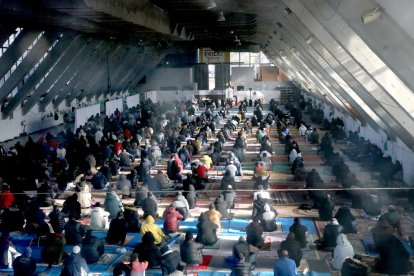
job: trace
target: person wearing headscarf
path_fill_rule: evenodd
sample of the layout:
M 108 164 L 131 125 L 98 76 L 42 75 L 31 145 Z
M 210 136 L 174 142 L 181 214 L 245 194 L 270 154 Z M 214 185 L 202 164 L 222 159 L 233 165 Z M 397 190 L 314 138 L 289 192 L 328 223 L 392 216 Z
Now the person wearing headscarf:
M 86 233 L 85 236 L 82 241 L 81 254 L 88 264 L 92 264 L 97 262 L 104 252 L 104 244 L 105 244 L 104 240 L 97 237 L 93 235 L 92 230 L 89 229 Z
M 335 215 L 335 217 L 338 221 L 343 227 L 343 232 L 344 234 L 351 233 L 357 233 L 356 225 L 356 221 L 350 210 L 347 206 L 341 206 Z
M 133 253 L 138 253 L 139 259 L 142 262 L 148 262 L 148 268 L 158 268 L 160 267 L 160 263 L 161 255 L 160 248 L 155 244 L 155 240 L 153 234 L 150 232 L 146 232 L 142 237 L 142 242 L 137 244 L 138 245 L 134 248 Z
M 332 263 L 333 267 L 337 270 L 341 270 L 343 264 L 346 258 L 355 256 L 354 255 L 354 250 L 352 246 L 348 240 L 345 234 L 339 234 L 337 237 L 336 242 L 336 246 L 334 249 Z

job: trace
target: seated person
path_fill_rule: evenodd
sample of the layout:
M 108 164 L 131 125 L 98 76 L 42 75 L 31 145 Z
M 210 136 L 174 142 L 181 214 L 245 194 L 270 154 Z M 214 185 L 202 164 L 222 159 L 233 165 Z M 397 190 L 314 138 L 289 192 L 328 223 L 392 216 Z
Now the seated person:
M 160 260 L 162 255 L 159 247 L 155 245 L 155 240 L 153 234 L 150 232 L 146 232 L 142 237 L 142 242 L 137 244 L 137 245 L 133 251 L 134 253 L 138 253 L 139 259 L 139 261 L 144 262 L 148 262 L 148 268 L 159 268 L 161 263 Z
M 294 233 L 290 232 L 289 233 L 286 238 L 280 245 L 280 251 L 283 250 L 287 250 L 290 258 L 294 260 L 297 268 L 298 267 L 299 267 L 303 254 L 301 250 L 301 246 L 299 242 L 297 241 Z
M 378 221 L 376 226 L 371 229 L 371 232 L 373 236 L 375 247 L 377 251 L 381 251 L 379 250 L 384 247 L 389 238 L 390 237 L 394 235 L 394 229 L 384 217 L 380 217 Z
M 252 222 L 246 227 L 246 231 L 247 237 L 246 239 L 247 243 L 257 248 L 262 248 L 264 244 L 263 233 L 263 229 L 257 217 L 254 217 Z
M 319 219 L 325 221 L 329 221 L 333 218 L 334 203 L 332 200 L 330 195 L 329 194 L 325 194 L 327 195 L 321 200 L 320 205 L 318 209 Z
M 299 219 L 298 217 L 294 219 L 294 223 L 290 226 L 289 231 L 290 232 L 291 232 L 295 235 L 295 239 L 300 243 L 301 248 L 305 248 L 307 245 L 306 235 L 308 230 L 308 227 L 301 224 L 300 217 Z
M 151 191 L 147 193 L 147 198 L 143 200 L 142 204 L 143 216 L 144 219 L 149 216 L 151 216 L 154 218 L 158 217 L 158 212 L 157 214 L 158 209 L 158 205 L 157 201 L 154 197 Z
M 180 253 L 171 249 L 167 246 L 163 246 L 160 251 L 162 255 L 160 260 L 161 264 L 162 275 L 170 275 L 178 272 L 179 273 L 181 274 L 185 267 L 185 263 L 184 265 L 181 260 Z
M 264 208 L 267 203 L 268 205 L 268 199 L 264 198 L 259 194 L 258 194 L 256 199 L 253 204 L 252 218 L 257 217 L 258 217 L 260 221 L 262 219 L 262 215 L 264 212 Z
M 180 245 L 180 250 L 181 260 L 187 264 L 188 265 L 197 265 L 203 263 L 202 252 L 203 247 L 204 249 L 204 245 L 195 241 L 194 242 L 193 235 L 191 232 L 187 231 L 186 233 L 184 242 Z
M 229 209 L 234 208 L 234 204 L 236 196 L 236 192 L 234 191 L 232 186 L 230 185 L 228 185 L 225 190 L 220 194 L 223 195 L 224 200 L 227 204 L 227 206 Z
M 335 216 L 336 219 L 338 220 L 339 224 L 343 226 L 343 233 L 357 233 L 355 217 L 351 214 L 350 209 L 346 206 L 341 206 L 338 210 Z
M 370 272 L 370 267 L 359 260 L 355 259 L 351 257 L 347 257 L 343 263 L 341 270 L 341 276 L 368 276 Z
M 110 223 L 109 230 L 108 230 L 106 239 L 109 244 L 120 244 L 120 245 L 124 244 L 126 237 L 128 229 L 128 224 L 124 217 L 123 216 L 123 212 L 119 211 L 116 218 L 112 219 Z
M 270 174 L 263 168 L 259 170 L 255 173 L 253 177 L 255 181 L 254 186 L 254 190 L 259 190 L 259 187 L 262 186 L 264 190 L 267 190 L 269 186 L 268 181 L 269 183 Z
M 414 268 L 410 262 L 410 256 L 408 252 L 400 240 L 392 234 L 388 239 L 384 246 L 379 250 L 379 260 L 376 264 L 376 269 L 381 273 L 394 275 L 406 274 Z
M 195 191 L 195 189 L 193 185 L 189 185 L 188 190 L 185 196 L 186 199 L 188 203 L 189 207 L 189 209 L 194 209 L 196 207 L 197 203 L 197 195 Z
M 255 265 L 255 261 L 257 256 L 258 250 L 259 252 L 258 248 L 251 248 L 249 244 L 246 242 L 246 238 L 244 236 L 240 236 L 239 240 L 238 241 L 233 247 L 233 254 L 225 259 L 226 262 L 230 268 L 234 267 L 240 260 L 241 255 L 252 267 L 252 269 Z
M 181 192 L 178 192 L 172 204 L 175 209 L 182 215 L 184 219 L 188 219 L 186 218 L 190 217 L 189 210 L 189 205 L 187 199 L 183 196 Z
M 125 210 L 123 213 L 124 217 L 128 224 L 128 228 L 127 232 L 134 233 L 139 233 L 141 224 L 140 225 L 139 216 L 137 210 L 131 209 L 125 209 Z
M 172 203 L 170 206 L 165 209 L 163 216 L 164 221 L 163 228 L 164 232 L 169 234 L 177 232 L 178 229 L 180 224 L 180 220 L 183 220 L 184 218 L 176 209 L 173 205 Z
M 333 267 L 337 270 L 341 270 L 343 264 L 346 258 L 354 256 L 354 250 L 352 246 L 348 240 L 345 234 L 339 234 L 336 241 L 337 244 L 335 248 L 334 247 L 332 263 Z
M 220 212 L 222 219 L 230 219 L 230 215 L 228 212 L 228 207 L 227 203 L 224 199 L 224 196 L 221 194 L 217 197 L 214 203 L 215 209 L 219 212 Z
M 158 170 L 156 175 L 154 176 L 154 180 L 158 182 L 161 186 L 163 190 L 168 190 L 174 188 L 174 182 L 168 178 L 169 177 L 165 174 L 164 174 L 162 170 Z
M 274 265 L 274 276 L 282 276 L 287 275 L 292 276 L 296 276 L 300 275 L 298 274 L 295 261 L 289 258 L 288 251 L 286 250 L 281 250 L 282 251 L 278 252 L 279 255 L 279 259 L 277 259 Z
M 275 219 L 277 215 L 277 211 L 269 204 L 271 203 L 267 203 L 264 207 L 264 212 L 262 213 L 261 224 L 265 232 L 272 232 L 278 229 L 277 228 L 277 227 Z
M 59 233 L 51 233 L 47 235 L 44 247 L 41 253 L 42 262 L 47 263 L 51 269 L 53 264 L 58 265 L 56 264 L 60 264 L 63 260 L 64 250 L 65 244 L 66 246 L 66 241 L 63 235 Z
M 148 232 L 151 232 L 153 235 L 155 244 L 158 245 L 162 243 L 165 236 L 164 232 L 160 229 L 160 227 L 156 225 L 153 217 L 149 215 L 149 216 L 146 217 L 145 224 L 144 222 L 141 226 L 141 235 L 143 235 Z
M 82 239 L 85 234 L 85 229 L 83 225 L 80 222 L 76 221 L 72 215 L 69 215 L 69 220 L 65 225 L 64 230 L 65 228 L 65 234 L 66 244 L 71 245 L 77 245 L 81 243 Z
M 88 264 L 96 263 L 103 254 L 104 252 L 104 245 L 105 243 L 103 239 L 98 238 L 92 234 L 92 230 L 88 230 L 85 236 L 82 241 L 81 254 L 82 256 Z
M 323 249 L 324 248 L 328 249 L 333 249 L 336 245 L 336 240 L 338 235 L 342 233 L 342 231 L 343 227 L 338 223 L 337 219 L 333 218 L 332 219 L 329 224 L 326 225 L 323 234 L 323 236 L 320 241 L 319 241 Z
M 217 225 L 217 231 L 220 232 L 222 231 L 221 224 L 221 220 L 222 216 L 220 212 L 216 209 L 214 204 L 212 204 L 209 206 L 209 210 L 205 213 L 208 215 L 210 221 L 215 224 Z
M 108 224 L 108 218 L 110 214 L 102 209 L 99 202 L 97 202 L 95 206 L 96 207 L 92 209 L 90 216 L 90 224 L 89 229 L 97 231 L 106 229 Z
M 397 230 L 398 234 L 401 236 L 403 236 L 400 219 L 400 217 L 394 205 L 390 205 L 388 208 L 388 212 L 385 213 L 380 216 L 384 218 L 383 219 L 387 220 L 392 227 Z
M 36 268 L 36 261 L 31 257 L 32 251 L 31 247 L 26 247 L 22 255 L 16 258 L 13 262 L 13 267 L 14 275 L 16 275 L 34 276 L 38 274 L 35 274 Z
M 233 189 L 236 189 L 236 185 L 235 176 L 232 175 L 231 172 L 226 170 L 222 179 L 221 180 L 221 190 L 225 190 L 227 186 L 232 186 Z
M 205 245 L 211 245 L 215 244 L 218 240 L 218 238 L 216 232 L 218 228 L 217 224 L 211 222 L 207 213 L 202 213 L 198 219 L 199 223 L 197 225 L 197 234 L 196 241 Z
M 116 217 L 119 212 L 124 210 L 123 208 L 122 201 L 114 190 L 106 192 L 106 197 L 104 202 L 105 210 L 105 211 L 109 212 L 111 218 L 112 217 Z
M 366 197 L 363 203 L 363 209 L 365 213 L 369 216 L 379 216 L 381 213 L 381 199 L 376 195 L 368 195 L 370 196 Z

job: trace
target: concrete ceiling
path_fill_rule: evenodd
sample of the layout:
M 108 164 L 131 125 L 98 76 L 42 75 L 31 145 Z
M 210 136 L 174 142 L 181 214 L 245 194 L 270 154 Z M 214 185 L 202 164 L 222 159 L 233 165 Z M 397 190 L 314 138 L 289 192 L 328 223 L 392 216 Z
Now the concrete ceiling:
M 7 117 L 20 104 L 24 113 L 28 112 L 37 102 L 42 110 L 52 101 L 56 107 L 64 100 L 80 99 L 103 93 L 113 93 L 133 87 L 169 53 L 185 53 L 201 47 L 209 47 L 220 50 L 263 52 L 295 81 L 315 96 L 340 110 L 351 114 L 376 129 L 382 129 L 392 138 L 397 136 L 409 147 L 414 146 L 414 77 L 414 68 L 410 57 L 414 56 L 414 36 L 412 14 L 414 10 L 414 1 L 407 0 L 213 0 L 7 0 L 0 3 L 0 44 L 4 43 L 19 27 L 23 29 L 0 58 L 0 75 L 3 79 L 0 89 L 3 116 Z M 374 10 L 382 15 L 365 25 L 361 19 L 361 15 Z M 111 71 L 117 82 L 108 82 L 106 71 Z M 226 20 L 217 21 L 221 12 Z

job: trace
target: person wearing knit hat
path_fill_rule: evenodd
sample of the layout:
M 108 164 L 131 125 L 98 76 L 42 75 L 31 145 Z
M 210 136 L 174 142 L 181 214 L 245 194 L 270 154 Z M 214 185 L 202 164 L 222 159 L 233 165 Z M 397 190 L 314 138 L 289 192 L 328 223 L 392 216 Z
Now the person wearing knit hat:
M 78 245 L 74 246 L 72 250 L 72 254 L 66 257 L 63 263 L 63 268 L 61 274 L 62 275 L 77 275 L 84 276 L 88 275 L 89 272 L 89 268 L 84 258 L 79 254 L 81 250 L 81 249 Z
M 13 265 L 14 275 L 26 275 L 30 276 L 35 275 L 36 267 L 36 261 L 31 258 L 32 250 L 29 246 L 24 249 L 23 255 L 22 255 L 18 257 L 13 261 Z

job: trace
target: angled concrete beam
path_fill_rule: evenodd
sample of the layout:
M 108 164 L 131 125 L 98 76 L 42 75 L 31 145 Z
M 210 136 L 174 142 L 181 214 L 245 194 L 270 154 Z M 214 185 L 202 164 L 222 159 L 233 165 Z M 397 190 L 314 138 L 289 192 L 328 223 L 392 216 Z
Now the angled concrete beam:
M 108 43 L 104 42 L 95 52 L 90 58 L 90 60 L 86 67 L 79 70 L 75 76 L 70 80 L 69 84 L 62 89 L 61 93 L 58 94 L 53 103 L 55 108 L 56 108 L 62 103 L 64 99 L 69 97 L 74 90 L 74 89 L 79 83 L 92 78 L 94 73 L 99 69 L 100 63 L 107 50 L 111 47 Z
M 68 49 L 71 44 L 67 41 L 74 40 L 74 35 L 70 33 L 64 33 L 59 39 L 55 46 L 49 51 L 48 55 L 44 58 L 42 62 L 24 84 L 24 85 L 20 87 L 17 93 L 2 111 L 3 118 L 8 117 L 21 102 L 34 90 L 36 85 L 46 74 L 52 67 L 62 56 L 64 52 Z
M 43 100 L 39 102 L 39 107 L 41 111 L 44 111 L 46 107 L 57 95 L 63 91 L 63 90 L 73 77 L 76 77 L 77 74 L 81 74 L 82 68 L 86 67 L 88 63 L 93 61 L 93 57 L 99 49 L 103 42 L 102 40 L 92 40 L 79 54 L 77 59 L 73 61 L 70 65 L 60 77 L 58 81 L 54 84 L 52 88 L 44 98 Z
M 1 101 L 10 94 L 13 90 L 22 80 L 25 76 L 33 67 L 43 56 L 48 50 L 55 40 L 59 37 L 59 33 L 45 33 L 36 43 L 31 50 L 25 57 L 14 71 L 6 81 L 0 88 L 0 101 Z
M 109 79 L 111 84 L 110 91 L 112 88 L 112 84 L 117 82 L 120 74 L 130 63 L 134 58 L 138 51 L 137 47 L 128 47 L 130 49 L 112 63 L 109 64 Z M 105 98 L 108 94 L 108 72 L 106 73 L 104 81 L 98 82 L 95 86 L 90 88 L 89 94 L 101 94 L 101 93 L 105 95 Z
M 133 78 L 135 81 L 126 84 L 122 90 L 123 91 L 130 88 L 131 87 L 135 87 L 141 79 L 142 77 L 146 75 L 151 71 L 166 57 L 167 53 L 168 52 L 161 52 L 163 53 L 159 53 L 157 56 L 153 57 L 146 62 L 144 68 L 138 75 L 134 75 Z
M 15 28 L 7 26 L 1 26 L 0 29 L 0 45 L 3 45 L 11 35 L 12 34 L 14 33 L 15 29 Z
M 64 52 L 62 56 L 53 67 L 49 73 L 45 78 L 40 84 L 35 91 L 27 101 L 27 102 L 23 104 L 22 109 L 23 114 L 27 114 L 30 110 L 39 100 L 42 94 L 45 94 L 52 85 L 58 80 L 61 75 L 73 61 L 77 58 L 79 54 L 87 45 L 87 40 L 81 37 L 77 37 L 71 41 L 69 49 Z
M 107 63 L 111 66 L 118 63 L 121 57 L 125 55 L 131 49 L 128 47 L 119 47 L 110 53 L 109 52 L 109 56 L 105 55 L 105 58 L 100 69 L 91 81 L 89 81 L 86 87 L 77 90 L 84 90 L 76 96 L 78 100 L 82 100 L 87 94 L 95 94 L 102 93 L 102 91 L 97 90 L 97 87 L 101 85 L 104 81 L 106 88 L 107 82 L 107 76 L 108 72 L 106 68 L 107 68 Z M 69 97 L 70 100 L 73 97 Z M 72 102 L 68 100 L 68 103 Z
M 0 59 L 0 78 L 3 78 L 6 74 L 17 61 L 34 41 L 38 37 L 41 32 L 39 31 L 31 31 L 23 29 L 7 49 Z
M 174 30 L 171 30 L 170 21 L 171 21 L 167 12 L 158 7 L 147 0 L 83 0 L 87 6 L 93 9 L 110 15 L 116 18 L 119 18 L 131 23 L 141 26 L 162 34 L 169 35 L 181 40 L 187 38 L 185 31 L 181 31 L 173 35 Z
M 85 74 L 81 81 L 78 82 L 74 87 L 67 98 L 66 101 L 67 104 L 70 105 L 74 99 L 78 97 L 82 92 L 88 91 L 88 87 L 103 75 L 105 70 L 101 69 L 106 67 L 107 63 L 107 59 L 111 60 L 116 56 L 121 54 L 124 49 L 119 43 L 118 45 L 114 45 L 110 48 L 103 52 L 101 52 L 99 58 L 94 66 L 91 66 L 90 72 Z M 107 51 L 110 51 L 111 53 L 109 57 L 107 55 Z

